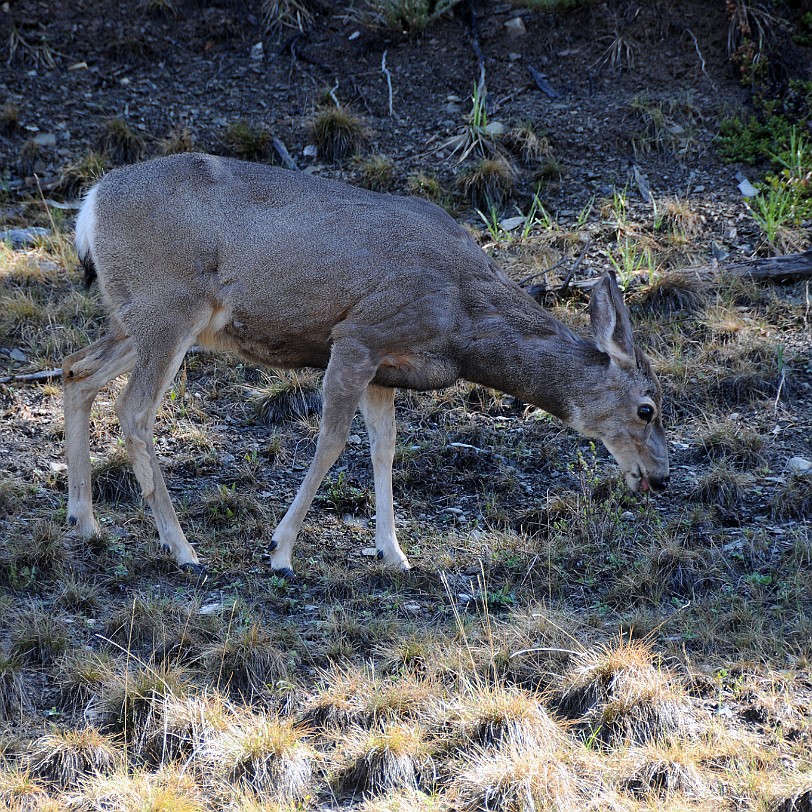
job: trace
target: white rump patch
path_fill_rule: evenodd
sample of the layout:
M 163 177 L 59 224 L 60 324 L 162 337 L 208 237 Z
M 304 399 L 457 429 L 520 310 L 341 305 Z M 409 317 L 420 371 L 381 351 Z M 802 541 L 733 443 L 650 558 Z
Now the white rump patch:
M 96 227 L 96 206 L 97 186 L 94 186 L 88 193 L 83 202 L 76 221 L 75 236 L 75 245 L 80 259 L 89 256 L 93 259 Z

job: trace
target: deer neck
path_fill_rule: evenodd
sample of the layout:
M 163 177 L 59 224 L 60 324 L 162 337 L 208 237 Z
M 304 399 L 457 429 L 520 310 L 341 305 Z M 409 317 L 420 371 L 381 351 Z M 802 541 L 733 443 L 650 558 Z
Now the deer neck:
M 577 413 L 585 389 L 600 387 L 601 355 L 594 345 L 582 338 L 541 308 L 531 299 L 522 295 L 521 299 L 511 298 L 509 308 L 494 308 L 472 320 L 465 348 L 462 353 L 462 378 L 510 394 L 539 407 L 569 423 Z M 593 386 L 588 382 L 594 377 Z

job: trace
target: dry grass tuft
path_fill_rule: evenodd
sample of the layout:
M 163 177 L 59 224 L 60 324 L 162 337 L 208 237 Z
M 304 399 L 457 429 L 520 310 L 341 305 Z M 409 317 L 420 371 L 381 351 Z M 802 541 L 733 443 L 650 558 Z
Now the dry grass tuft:
M 774 517 L 782 521 L 794 520 L 798 521 L 809 518 L 812 514 L 812 475 L 807 474 L 802 476 L 795 475 L 788 478 L 786 482 L 777 490 L 773 498 L 771 509 Z
M 289 675 L 289 655 L 276 646 L 266 629 L 257 622 L 245 628 L 233 630 L 223 640 L 213 643 L 203 654 L 204 666 L 209 677 L 214 680 L 214 686 L 220 690 L 225 690 L 246 698 L 250 698 L 267 690 L 267 686 L 287 679 Z
M 133 471 L 128 455 L 124 448 L 116 448 L 106 459 L 94 465 L 91 474 L 92 489 L 94 500 L 114 505 L 131 504 L 138 501 L 141 496 L 141 490 Z
M 375 191 L 387 191 L 391 189 L 395 178 L 395 163 L 389 158 L 382 155 L 376 155 L 369 158 L 362 163 L 360 168 L 361 174 L 360 182 L 363 187 Z
M 765 458 L 763 453 L 764 445 L 764 440 L 758 433 L 737 422 L 729 421 L 720 421 L 709 424 L 707 429 L 700 434 L 699 441 L 708 459 L 719 462 L 728 461 L 745 468 L 755 468 L 764 464 Z
M 585 807 L 586 800 L 578 778 L 553 750 L 546 748 L 527 749 L 510 745 L 491 749 L 479 749 L 468 755 L 460 766 L 451 789 L 453 807 L 461 812 L 477 812 L 482 809 L 497 812 L 539 812 L 548 810 L 558 812 L 581 812 Z
M 808 812 L 812 807 L 812 770 L 805 773 L 789 777 L 781 782 L 782 786 L 772 794 L 769 803 L 769 812 Z
M 56 730 L 35 740 L 30 749 L 29 760 L 31 772 L 35 777 L 64 789 L 75 788 L 86 776 L 110 773 L 122 765 L 123 752 L 115 741 L 92 727 L 87 727 L 81 730 Z
M 192 776 L 182 771 L 163 767 L 159 772 L 136 772 L 131 775 L 123 772 L 94 779 L 84 784 L 75 799 L 80 810 L 91 812 L 174 812 L 202 812 L 210 808 Z
M 367 134 L 360 121 L 348 110 L 334 107 L 330 107 L 320 111 L 310 126 L 311 137 L 317 148 L 320 157 L 331 162 L 340 162 L 358 152 L 367 140 Z
M 488 210 L 494 207 L 500 207 L 514 192 L 516 181 L 516 172 L 506 159 L 498 156 L 493 158 L 484 157 L 474 164 L 466 168 L 458 175 L 457 184 L 459 191 L 470 199 L 473 207 Z
M 670 272 L 656 275 L 646 289 L 640 305 L 644 312 L 665 317 L 671 317 L 678 314 L 685 316 L 694 314 L 702 310 L 707 303 L 707 296 L 705 287 L 702 282 L 688 272 Z
M 441 797 L 428 795 L 418 790 L 407 788 L 386 794 L 380 797 L 367 799 L 360 807 L 360 812 L 440 812 L 447 809 Z
M 223 144 L 228 152 L 235 157 L 243 160 L 254 161 L 263 161 L 268 159 L 271 153 L 271 135 L 263 128 L 255 127 L 245 120 L 241 119 L 236 121 L 229 123 L 222 137 Z
M 30 683 L 26 678 L 21 661 L 18 657 L 5 654 L 0 651 L 0 722 L 10 721 L 21 718 L 26 711 L 31 708 Z
M 155 748 L 154 731 L 160 728 L 161 715 L 166 701 L 171 697 L 183 697 L 189 690 L 188 674 L 183 670 L 163 664 L 153 666 L 144 665 L 134 671 L 114 672 L 106 678 L 100 689 L 100 697 L 95 702 L 103 730 L 123 734 L 127 740 L 135 744 L 137 750 L 152 755 Z
M 39 812 L 43 804 L 48 798 L 46 789 L 32 778 L 29 771 L 20 766 L 6 766 L 0 761 L 0 807 L 11 812 Z
M 8 572 L 19 577 L 27 576 L 32 578 L 50 574 L 60 573 L 68 557 L 68 551 L 58 524 L 46 519 L 39 519 L 34 522 L 28 535 L 8 538 L 0 549 L 0 564 L 8 568 Z
M 252 393 L 252 404 L 255 417 L 265 423 L 276 424 L 295 419 L 301 419 L 320 414 L 322 406 L 322 398 L 319 377 L 306 373 L 289 372 L 276 375 L 269 385 Z
M 103 126 L 103 130 L 97 138 L 95 146 L 98 152 L 108 156 L 115 165 L 135 163 L 143 158 L 146 146 L 144 139 L 133 131 L 125 120 L 121 118 L 114 118 L 106 121 Z
M 741 502 L 744 497 L 750 478 L 745 474 L 736 471 L 729 467 L 728 463 L 724 461 L 714 464 L 710 471 L 701 479 L 696 488 L 695 495 L 705 504 L 714 506 L 724 509 L 731 509 Z
M 416 720 L 430 713 L 437 698 L 437 688 L 432 682 L 405 675 L 401 679 L 388 680 L 374 684 L 370 693 L 365 699 L 367 724 L 400 720 Z
M 629 758 L 633 765 L 628 778 L 623 783 L 626 790 L 640 799 L 652 796 L 671 796 L 677 794 L 694 799 L 701 799 L 708 794 L 708 786 L 689 753 L 678 747 L 664 747 L 651 746 L 640 752 L 634 751 L 629 753 Z
M 432 787 L 436 777 L 434 761 L 432 757 L 433 747 L 425 738 L 422 729 L 418 726 L 395 722 L 369 731 L 359 730 L 344 737 L 341 745 L 347 763 L 336 773 L 335 782 L 342 791 L 359 792 L 376 795 L 403 788 L 424 789 Z
M 58 683 L 64 706 L 70 709 L 78 710 L 83 707 L 106 685 L 111 685 L 115 678 L 115 658 L 106 652 L 95 652 L 79 648 L 69 651 L 61 661 L 58 673 Z
M 675 197 L 662 201 L 657 226 L 667 233 L 682 240 L 689 240 L 697 236 L 701 228 L 701 217 L 691 207 L 689 202 Z
M 96 151 L 92 151 L 64 167 L 60 176 L 59 191 L 67 197 L 79 197 L 83 194 L 93 185 L 111 168 L 110 161 L 107 155 Z
M 536 696 L 509 686 L 481 686 L 473 689 L 452 708 L 451 715 L 459 726 L 464 739 L 484 747 L 500 744 L 530 749 L 562 742 L 563 733 L 547 713 Z
M 69 639 L 67 628 L 62 621 L 38 606 L 32 606 L 27 609 L 19 611 L 13 619 L 10 628 L 11 654 L 29 664 L 47 666 L 51 664 L 68 649 Z
M 195 144 L 194 137 L 188 127 L 177 127 L 172 129 L 168 135 L 159 142 L 159 150 L 162 155 L 169 155 L 187 153 L 195 151 Z
M 302 723 L 319 731 L 345 730 L 353 724 L 361 723 L 365 715 L 365 702 L 373 693 L 373 679 L 364 671 L 350 668 L 344 669 L 337 668 L 330 672 L 323 672 L 315 694 L 306 701 L 301 716 Z
M 532 124 L 517 125 L 508 130 L 503 139 L 503 145 L 512 152 L 523 166 L 530 167 L 538 165 L 543 158 L 549 154 L 550 148 L 549 142 L 546 136 L 541 136 L 537 134 Z
M 278 800 L 300 800 L 306 797 L 312 777 L 314 753 L 304 740 L 305 731 L 290 720 L 282 720 L 271 715 L 246 713 L 236 719 L 215 743 L 210 753 L 216 756 L 212 766 L 223 774 L 229 784 L 236 783 L 257 793 L 270 793 Z
M 563 678 L 563 687 L 554 695 L 558 706 L 566 715 L 581 717 L 586 724 L 592 737 L 609 744 L 624 742 L 641 744 L 653 741 L 665 741 L 674 736 L 688 735 L 697 729 L 686 693 L 663 671 L 653 666 L 650 648 L 641 642 L 620 642 L 614 646 L 603 646 L 579 653 Z
M 235 712 L 219 694 L 203 694 L 194 696 L 177 697 L 172 694 L 166 697 L 151 734 L 154 749 L 159 755 L 160 764 L 179 759 L 208 767 L 206 761 L 216 739 L 224 733 L 233 720 Z

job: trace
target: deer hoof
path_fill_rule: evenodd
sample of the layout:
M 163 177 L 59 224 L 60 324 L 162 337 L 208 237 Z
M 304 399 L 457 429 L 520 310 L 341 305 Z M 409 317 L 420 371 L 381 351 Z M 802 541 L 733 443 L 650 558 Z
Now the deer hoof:
M 74 516 L 69 516 L 67 520 L 68 525 L 73 527 L 77 525 L 78 519 Z
M 164 553 L 170 553 L 171 551 L 169 545 L 162 542 L 159 546 L 160 551 Z
M 204 577 L 207 572 L 207 567 L 200 563 L 192 562 L 188 562 L 183 564 L 179 565 L 181 571 L 187 574 L 198 578 L 199 579 Z
M 384 553 L 382 550 L 378 550 L 376 556 L 376 557 L 378 560 L 382 560 L 384 557 Z
M 287 567 L 280 568 L 274 568 L 273 571 L 274 576 L 290 581 L 295 580 L 296 577 L 294 572 L 291 568 Z
M 275 551 L 278 547 L 278 542 L 272 539 L 269 544 L 268 547 L 268 551 L 271 552 Z

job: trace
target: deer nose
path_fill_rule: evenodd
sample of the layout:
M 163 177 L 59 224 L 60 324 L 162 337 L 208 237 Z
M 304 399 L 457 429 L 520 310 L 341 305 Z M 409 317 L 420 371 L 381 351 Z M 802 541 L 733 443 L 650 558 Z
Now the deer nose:
M 652 490 L 656 492 L 660 492 L 664 491 L 667 487 L 669 482 L 670 477 L 667 475 L 662 477 L 649 477 L 648 481 L 650 486 Z

